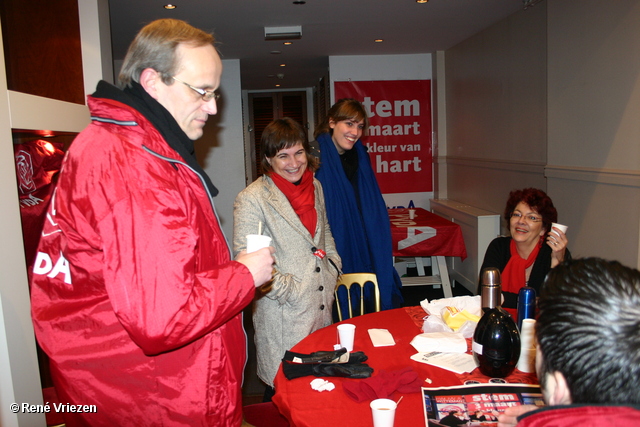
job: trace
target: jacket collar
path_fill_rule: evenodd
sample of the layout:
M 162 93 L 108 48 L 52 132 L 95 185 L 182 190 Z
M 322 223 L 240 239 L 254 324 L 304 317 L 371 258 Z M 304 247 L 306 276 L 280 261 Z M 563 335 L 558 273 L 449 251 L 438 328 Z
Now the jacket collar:
M 170 113 L 159 103 L 146 92 L 138 82 L 132 82 L 130 87 L 121 90 L 105 81 L 100 81 L 93 95 L 94 98 L 100 98 L 114 100 L 133 108 L 145 117 L 160 133 L 168 145 L 194 170 L 202 177 L 212 196 L 218 195 L 218 189 L 214 186 L 209 177 L 196 160 L 193 141 L 189 139 Z

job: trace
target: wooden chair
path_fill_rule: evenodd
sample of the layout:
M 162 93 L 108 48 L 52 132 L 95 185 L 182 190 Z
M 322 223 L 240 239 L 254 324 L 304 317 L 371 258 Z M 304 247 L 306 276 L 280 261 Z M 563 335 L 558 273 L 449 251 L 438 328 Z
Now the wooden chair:
M 352 295 L 351 288 L 354 286 L 359 287 L 360 305 L 360 311 L 359 315 L 365 314 L 365 305 L 364 301 L 365 289 L 365 285 L 371 282 L 373 290 L 374 300 L 374 311 L 378 313 L 381 309 L 380 294 L 376 275 L 372 273 L 349 273 L 342 275 L 338 278 L 335 291 L 336 304 L 339 322 L 343 320 L 343 315 L 341 305 L 345 301 L 340 301 L 340 294 L 344 294 L 344 292 L 339 293 L 339 288 L 342 287 L 346 288 L 346 303 L 348 304 L 349 318 L 354 317 L 353 312 Z

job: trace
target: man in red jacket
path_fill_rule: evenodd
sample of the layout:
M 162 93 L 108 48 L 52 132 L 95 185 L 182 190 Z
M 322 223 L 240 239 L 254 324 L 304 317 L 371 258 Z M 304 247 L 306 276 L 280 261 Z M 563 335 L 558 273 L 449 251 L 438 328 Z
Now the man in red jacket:
M 159 20 L 144 27 L 130 46 L 119 79 L 122 90 L 102 81 L 88 101 L 93 122 L 75 139 L 65 158 L 40 241 L 31 281 L 33 321 L 38 341 L 49 356 L 53 380 L 69 426 L 239 426 L 242 422 L 241 384 L 246 355 L 246 341 L 240 312 L 254 297 L 255 288 L 270 280 L 273 262 L 272 247 L 232 259 L 212 202 L 218 191 L 194 158 L 194 140 L 201 138 L 207 117 L 217 113 L 216 98 L 222 70 L 220 58 L 213 45 L 213 36 L 178 20 Z
M 541 409 L 527 405 L 508 409 L 499 418 L 499 426 L 538 427 L 546 426 L 617 427 L 637 424 L 640 419 L 640 292 L 640 272 L 615 262 L 594 258 L 586 258 L 563 263 L 551 270 L 543 286 L 539 302 L 539 313 L 536 325 L 536 335 L 538 342 L 536 361 L 538 376 L 545 401 L 549 406 Z

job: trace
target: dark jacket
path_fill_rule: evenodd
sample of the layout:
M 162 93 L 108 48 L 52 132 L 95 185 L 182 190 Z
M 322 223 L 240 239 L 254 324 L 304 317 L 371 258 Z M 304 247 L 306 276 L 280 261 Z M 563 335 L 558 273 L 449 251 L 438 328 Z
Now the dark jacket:
M 491 267 L 497 268 L 502 272 L 506 266 L 511 256 L 510 247 L 511 237 L 498 237 L 491 242 L 487 249 L 481 269 L 481 272 L 484 268 Z M 527 285 L 535 289 L 536 295 L 540 295 L 542 285 L 547 274 L 551 268 L 551 249 L 545 242 L 542 246 L 534 263 L 529 278 Z M 503 307 L 512 308 L 517 308 L 517 293 L 503 292 L 504 300 Z M 570 250 L 566 249 L 565 256 L 565 260 L 571 260 Z

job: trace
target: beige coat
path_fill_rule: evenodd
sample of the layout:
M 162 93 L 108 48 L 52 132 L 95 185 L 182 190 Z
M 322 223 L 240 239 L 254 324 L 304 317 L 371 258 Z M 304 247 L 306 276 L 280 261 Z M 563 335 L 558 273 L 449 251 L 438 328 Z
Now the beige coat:
M 327 220 L 321 183 L 314 179 L 317 225 L 314 239 L 304 226 L 287 199 L 270 178 L 265 175 L 251 184 L 237 196 L 234 206 L 234 232 L 233 245 L 235 254 L 246 248 L 246 235 L 258 233 L 259 222 L 262 222 L 262 233 L 271 237 L 276 261 L 273 280 L 257 292 L 253 313 L 259 378 L 271 386 L 284 353 L 312 332 L 332 323 L 332 306 L 334 299 L 334 290 L 341 263 Z M 324 249 L 327 255 L 323 260 L 314 255 L 312 248 Z M 328 260 L 333 260 L 335 267 Z

